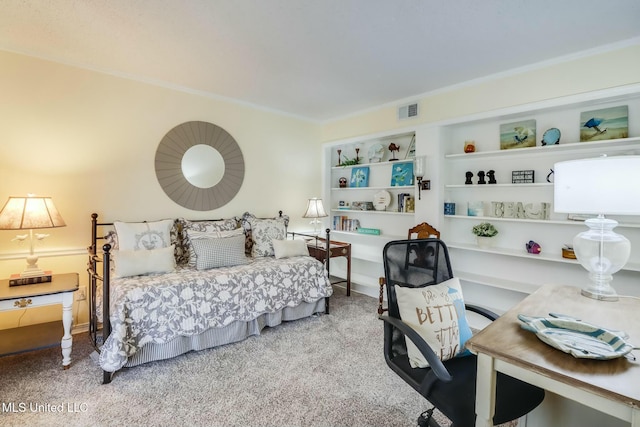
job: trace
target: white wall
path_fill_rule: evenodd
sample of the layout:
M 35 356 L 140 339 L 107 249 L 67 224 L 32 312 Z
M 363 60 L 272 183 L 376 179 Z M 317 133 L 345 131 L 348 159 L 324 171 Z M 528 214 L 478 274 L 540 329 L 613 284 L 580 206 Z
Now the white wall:
M 51 236 L 37 246 L 37 251 L 75 250 L 81 252 L 90 244 L 90 214 L 95 211 L 105 220 L 148 220 L 181 216 L 188 218 L 216 218 L 240 215 L 247 210 L 260 216 L 275 215 L 281 209 L 292 218 L 291 227 L 304 227 L 308 221 L 301 218 L 306 207 L 306 199 L 320 194 L 319 124 L 225 100 L 188 93 L 8 52 L 0 52 L 0 202 L 3 206 L 9 196 L 31 193 L 51 196 L 66 222 L 67 227 L 48 230 Z M 234 137 L 243 152 L 246 170 L 243 184 L 237 196 L 226 205 L 214 211 L 198 212 L 180 207 L 167 197 L 159 185 L 154 172 L 155 151 L 163 136 L 176 125 L 191 120 L 207 121 L 222 127 Z M 0 230 L 0 278 L 23 270 L 23 257 L 29 247 L 10 241 L 18 233 Z M 77 271 L 85 285 L 86 256 L 80 255 L 69 257 L 43 257 L 39 267 L 57 272 Z M 15 315 L 0 316 L 0 328 L 15 326 Z M 31 312 L 20 321 L 22 325 L 30 323 Z M 51 317 L 60 317 L 59 307 L 54 307 Z M 74 313 L 83 313 L 86 305 L 74 308 Z M 35 322 L 49 319 L 35 314 Z

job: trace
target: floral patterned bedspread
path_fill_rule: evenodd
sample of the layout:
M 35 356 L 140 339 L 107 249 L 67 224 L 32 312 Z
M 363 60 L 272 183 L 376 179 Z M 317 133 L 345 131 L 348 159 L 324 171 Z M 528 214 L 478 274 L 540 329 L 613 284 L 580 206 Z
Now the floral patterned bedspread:
M 147 343 L 165 343 L 178 336 L 189 336 L 198 334 L 210 328 L 223 327 L 235 321 L 250 321 L 265 313 L 278 311 L 287 306 L 292 307 L 304 302 L 313 302 L 332 294 L 332 288 L 323 265 L 315 259 L 307 256 L 277 259 L 270 257 L 256 258 L 250 264 L 201 271 L 188 267 L 183 267 L 171 273 L 111 279 L 110 317 L 112 330 L 100 352 L 100 365 L 104 371 L 115 372 L 124 366 L 128 358 L 134 354 Z

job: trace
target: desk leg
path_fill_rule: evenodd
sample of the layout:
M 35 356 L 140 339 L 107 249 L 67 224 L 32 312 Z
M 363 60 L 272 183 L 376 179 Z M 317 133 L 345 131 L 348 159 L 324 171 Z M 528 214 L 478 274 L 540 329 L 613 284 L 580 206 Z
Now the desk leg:
M 477 374 L 476 397 L 476 427 L 493 427 L 493 417 L 495 413 L 496 379 L 496 372 L 493 367 L 493 359 L 487 355 L 479 353 L 477 357 Z
M 631 418 L 632 416 L 631 425 L 633 427 L 640 427 L 640 409 L 632 409 L 632 411 Z
M 64 334 L 61 341 L 61 345 L 63 360 L 63 369 L 68 369 L 71 363 L 72 337 L 71 331 L 72 321 L 73 292 L 65 292 L 62 296 L 63 311 L 62 316 Z

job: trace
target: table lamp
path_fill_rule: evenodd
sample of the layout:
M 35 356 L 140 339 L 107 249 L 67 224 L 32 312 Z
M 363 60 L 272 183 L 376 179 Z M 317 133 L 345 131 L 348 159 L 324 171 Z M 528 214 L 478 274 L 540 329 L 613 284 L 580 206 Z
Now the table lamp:
M 328 215 L 325 211 L 322 200 L 317 198 L 308 199 L 308 203 L 306 211 L 303 216 L 303 218 L 314 218 L 310 223 L 314 225 L 314 234 L 318 234 L 317 227 L 320 222 L 318 218 L 323 217 L 327 217 Z
M 618 225 L 617 221 L 605 218 L 603 214 L 616 215 L 640 215 L 640 192 L 638 188 L 640 180 L 640 155 L 627 155 L 629 156 L 602 157 L 559 162 L 554 165 L 554 211 L 564 213 L 598 215 L 584 222 L 590 229 L 576 235 L 573 241 L 573 248 L 577 259 L 588 272 L 591 283 L 581 291 L 582 295 L 599 300 L 614 301 L 618 299 L 617 293 L 610 285 L 614 273 L 623 268 L 629 258 L 631 245 L 628 239 L 612 230 Z
M 39 229 L 61 227 L 66 225 L 64 221 L 53 203 L 51 197 L 42 197 L 30 195 L 26 197 L 10 197 L 0 212 L 0 230 L 29 230 L 30 248 L 29 256 L 27 256 L 27 268 L 19 275 L 22 277 L 37 277 L 44 276 L 46 273 L 37 266 L 38 256 L 34 254 L 34 234 L 33 229 Z M 26 240 L 27 234 L 18 236 L 13 240 Z M 40 240 L 47 235 L 36 234 L 35 237 Z

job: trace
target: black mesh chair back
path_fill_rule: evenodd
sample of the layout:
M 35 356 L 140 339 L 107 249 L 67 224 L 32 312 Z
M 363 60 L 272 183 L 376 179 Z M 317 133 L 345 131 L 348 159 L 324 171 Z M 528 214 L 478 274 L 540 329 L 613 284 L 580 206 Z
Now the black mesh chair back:
M 435 285 L 454 278 L 447 248 L 444 242 L 436 238 L 393 241 L 387 243 L 383 250 L 383 256 L 388 306 L 388 316 L 379 316 L 384 322 L 384 351 L 385 359 L 389 367 L 451 420 L 454 427 L 474 427 L 475 420 L 476 356 L 457 357 L 442 362 L 424 340 L 409 326 L 401 320 L 396 293 L 395 286 L 419 288 Z M 498 373 L 497 383 L 496 408 L 494 423 L 499 424 L 522 417 L 536 407 L 545 398 L 543 390 L 502 374 Z M 411 368 L 407 353 L 406 338 L 410 339 L 418 348 L 430 364 L 428 368 Z M 466 310 L 475 312 L 491 320 L 495 320 L 497 315 L 481 307 L 465 304 Z M 423 414 L 418 420 L 419 425 L 440 427 L 431 416 Z

